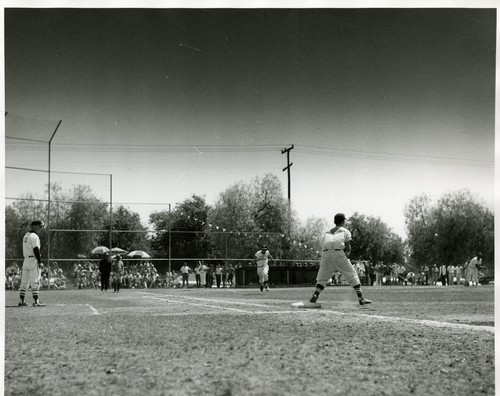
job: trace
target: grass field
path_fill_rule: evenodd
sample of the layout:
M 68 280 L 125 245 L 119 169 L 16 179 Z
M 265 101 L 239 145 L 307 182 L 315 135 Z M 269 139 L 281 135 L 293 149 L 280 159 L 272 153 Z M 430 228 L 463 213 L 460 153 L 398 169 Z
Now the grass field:
M 97 290 L 43 291 L 40 297 L 47 307 L 17 307 L 18 292 L 5 291 L 5 344 L 4 395 L 330 395 L 495 395 L 494 306 L 494 286 L 468 287 L 365 287 L 365 295 L 375 303 L 361 308 L 351 287 L 329 287 L 321 295 L 322 308 L 317 310 L 293 309 L 290 303 L 310 298 L 312 288 L 284 288 L 262 293 L 255 289 L 140 289 L 103 293 Z

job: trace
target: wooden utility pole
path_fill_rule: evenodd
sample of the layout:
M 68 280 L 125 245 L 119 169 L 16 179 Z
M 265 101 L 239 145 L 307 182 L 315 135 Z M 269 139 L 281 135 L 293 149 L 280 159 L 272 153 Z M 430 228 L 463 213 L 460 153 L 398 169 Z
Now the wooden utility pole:
M 283 170 L 283 171 L 287 170 L 288 178 L 288 200 L 290 205 L 291 203 L 291 181 L 290 168 L 293 164 L 294 163 L 290 163 L 290 151 L 294 148 L 294 144 L 289 148 L 281 150 L 281 154 L 287 153 L 287 165 Z

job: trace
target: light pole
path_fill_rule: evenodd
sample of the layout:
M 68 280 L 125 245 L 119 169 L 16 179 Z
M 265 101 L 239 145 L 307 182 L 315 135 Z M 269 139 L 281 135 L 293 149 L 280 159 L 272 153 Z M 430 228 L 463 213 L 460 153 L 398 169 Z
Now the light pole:
M 171 205 L 169 202 L 169 207 L 168 226 L 168 264 L 169 272 L 171 272 Z
M 47 260 L 48 272 L 49 272 L 48 276 L 50 276 L 50 245 L 51 247 L 50 240 L 50 219 L 51 209 L 50 211 L 51 203 L 51 144 L 54 137 L 62 122 L 62 120 L 60 120 L 57 125 L 48 143 L 48 200 L 47 223 Z
M 112 246 L 112 219 L 113 221 L 112 212 L 112 174 L 109 174 L 110 180 L 110 211 L 109 218 L 110 216 L 109 235 L 109 248 L 111 252 Z

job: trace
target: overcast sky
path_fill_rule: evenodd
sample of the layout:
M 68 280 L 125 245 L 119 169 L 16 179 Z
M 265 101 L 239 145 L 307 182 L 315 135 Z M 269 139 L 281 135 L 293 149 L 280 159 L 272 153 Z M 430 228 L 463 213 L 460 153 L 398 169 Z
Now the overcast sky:
M 314 215 L 332 221 L 335 212 L 360 213 L 380 218 L 404 237 L 404 207 L 412 197 L 424 193 L 436 200 L 444 193 L 467 188 L 494 209 L 496 9 L 331 9 L 55 9 L 5 9 L 5 106 L 6 115 L 5 165 L 47 170 L 47 145 L 13 138 L 18 137 L 48 141 L 62 119 L 52 143 L 51 167 L 52 171 L 113 174 L 113 201 L 124 203 L 147 218 L 149 211 L 165 209 L 159 205 L 135 205 L 131 203 L 178 203 L 193 194 L 204 195 L 211 205 L 222 191 L 237 182 L 272 173 L 279 177 L 287 194 L 286 156 L 280 151 L 291 146 L 292 205 L 302 220 Z M 6 197 L 15 197 L 30 190 L 42 196 L 47 174 L 6 169 Z M 98 196 L 109 198 L 109 177 L 55 174 L 51 178 L 66 190 L 78 183 L 90 184 Z

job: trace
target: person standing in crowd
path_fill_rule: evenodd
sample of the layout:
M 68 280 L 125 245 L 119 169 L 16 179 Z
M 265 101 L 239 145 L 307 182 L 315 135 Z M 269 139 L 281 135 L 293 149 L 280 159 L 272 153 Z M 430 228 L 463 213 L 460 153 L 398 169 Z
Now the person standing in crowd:
M 429 278 L 430 270 L 428 266 L 426 265 L 425 264 L 422 268 L 423 278 L 422 284 L 425 285 L 429 285 Z
M 375 266 L 373 263 L 369 263 L 368 271 L 369 273 L 369 278 L 370 286 L 374 286 L 376 281 L 376 273 Z
M 350 231 L 344 227 L 346 219 L 344 213 L 337 213 L 334 218 L 335 227 L 328 231 L 325 235 L 323 242 L 323 251 L 319 268 L 316 280 L 317 284 L 314 292 L 310 300 L 311 303 L 316 303 L 320 293 L 325 287 L 328 281 L 336 271 L 340 271 L 346 282 L 355 290 L 360 305 L 372 304 L 372 301 L 364 298 L 359 278 L 355 269 L 348 258 L 351 251 L 351 241 L 352 237 Z
M 232 264 L 228 264 L 227 275 L 227 279 L 228 287 L 233 287 L 233 282 L 235 270 Z
M 110 278 L 112 263 L 109 252 L 105 252 L 107 253 L 104 253 L 103 257 L 100 261 L 99 267 L 101 282 L 101 291 L 107 292 L 107 291 L 109 287 Z
M 469 270 L 468 278 L 468 282 L 470 286 L 478 286 L 478 268 L 481 268 L 482 264 L 482 254 L 478 252 L 478 255 L 474 257 L 470 260 L 468 268 Z
M 167 269 L 165 280 L 165 288 L 173 287 L 174 285 L 174 276 L 172 271 L 168 270 Z
M 195 273 L 196 287 L 199 288 L 201 287 L 201 262 L 199 261 L 197 266 L 196 266 L 194 271 Z
M 385 265 L 385 269 L 384 273 L 385 279 L 385 285 L 388 286 L 392 284 L 391 273 L 392 275 L 392 269 L 390 264 L 388 263 L 389 264 Z
M 222 272 L 223 272 L 222 268 L 220 264 L 217 264 L 215 270 L 215 274 L 216 284 L 217 288 L 220 288 L 222 279 Z
M 113 276 L 114 292 L 118 293 L 120 289 L 124 270 L 124 265 L 122 261 L 121 260 L 121 255 L 117 255 L 114 262 L 112 266 Z
M 375 267 L 376 279 L 376 283 L 374 283 L 378 286 L 382 286 L 383 284 L 383 278 L 385 271 L 385 265 L 382 263 L 384 262 L 378 262 Z
M 200 281 L 201 287 L 206 287 L 206 286 L 207 280 L 206 282 L 207 274 L 207 267 L 204 263 L 203 261 L 199 261 L 200 267 Z
M 365 263 L 361 260 L 357 262 L 356 263 L 355 268 L 356 268 L 358 275 L 362 285 L 367 285 L 366 278 L 366 268 Z
M 456 279 L 457 285 L 461 285 L 462 283 L 462 265 L 458 264 L 455 268 Z
M 33 306 L 38 307 L 47 305 L 39 301 L 40 278 L 43 267 L 40 249 L 41 245 L 39 236 L 45 224 L 40 220 L 35 220 L 31 222 L 31 230 L 26 233 L 23 238 L 23 252 L 24 258 L 21 277 L 20 292 L 20 301 L 17 306 L 26 306 L 25 297 L 29 286 L 31 286 L 32 297 L 34 301 Z
M 406 279 L 406 269 L 402 263 L 401 265 L 399 265 L 397 270 L 398 278 L 398 279 L 402 285 L 403 283 L 406 285 L 405 281 Z
M 470 269 L 469 271 L 470 256 L 468 256 L 466 261 L 465 262 L 463 267 L 464 271 L 465 285 L 468 286 L 469 286 L 469 277 Z
M 395 284 L 399 284 L 398 269 L 399 267 L 397 263 L 393 263 L 391 266 L 391 279 L 394 285 Z
M 274 260 L 268 249 L 264 244 L 261 249 L 255 253 L 255 261 L 257 265 L 257 273 L 259 277 L 259 283 L 261 292 L 265 289 L 269 292 L 268 278 L 269 280 L 269 260 Z
M 228 275 L 228 266 L 226 263 L 222 268 L 222 282 L 223 288 L 226 288 Z
M 439 273 L 440 271 L 438 266 L 437 268 L 437 264 L 433 264 L 432 268 L 431 269 L 432 281 L 432 285 L 436 285 L 439 277 Z
M 447 268 L 445 264 L 442 264 L 439 268 L 439 275 L 442 286 L 446 286 L 447 276 Z
M 213 264 L 211 264 L 208 266 L 207 273 L 207 286 L 208 288 L 212 288 L 213 286 L 214 277 L 214 273 L 215 269 Z
M 183 266 L 182 266 L 180 270 L 182 275 L 182 288 L 185 288 L 183 287 L 189 288 L 189 273 L 191 270 L 189 266 L 188 266 L 186 262 L 185 261 Z
M 455 265 L 454 267 L 451 263 L 447 268 L 448 281 L 448 285 L 451 286 L 453 286 L 455 275 Z M 457 283 L 458 285 L 458 282 Z

